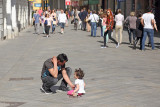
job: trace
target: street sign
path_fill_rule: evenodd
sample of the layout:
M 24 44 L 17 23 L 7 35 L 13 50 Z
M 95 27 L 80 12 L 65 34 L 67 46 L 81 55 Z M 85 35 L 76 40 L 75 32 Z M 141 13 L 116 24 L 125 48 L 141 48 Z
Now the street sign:
M 37 7 L 41 7 L 42 6 L 41 3 L 35 3 L 34 6 Z
M 71 1 L 69 0 L 65 0 L 65 5 L 71 5 Z

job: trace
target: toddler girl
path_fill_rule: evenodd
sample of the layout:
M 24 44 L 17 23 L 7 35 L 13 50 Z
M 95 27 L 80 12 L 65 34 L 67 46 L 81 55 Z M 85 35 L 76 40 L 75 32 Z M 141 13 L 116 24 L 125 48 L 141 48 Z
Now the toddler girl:
M 83 80 L 84 74 L 82 70 L 81 69 L 81 68 L 77 69 L 76 68 L 74 75 L 75 80 L 76 78 L 75 82 L 75 86 L 76 86 L 74 90 L 71 90 L 67 92 L 67 95 L 76 96 L 80 96 L 84 94 L 85 92 L 84 87 L 85 89 L 85 84 Z

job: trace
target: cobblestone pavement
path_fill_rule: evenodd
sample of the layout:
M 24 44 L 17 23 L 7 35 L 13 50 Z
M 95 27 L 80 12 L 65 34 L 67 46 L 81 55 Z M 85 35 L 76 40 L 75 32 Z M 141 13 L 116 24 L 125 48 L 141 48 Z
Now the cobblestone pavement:
M 100 48 L 103 43 L 103 38 L 98 36 L 101 34 L 98 32 L 97 37 L 90 37 L 90 33 L 80 30 L 76 31 L 73 29 L 73 25 L 68 25 L 70 26 L 65 28 L 65 33 L 61 36 L 59 27 L 56 28 L 56 33 L 49 35 L 52 37 L 46 38 L 43 34 L 37 35 L 33 34 L 33 26 L 21 32 L 15 39 L 11 40 L 0 41 L 0 107 L 82 107 L 80 106 L 87 107 L 160 107 L 160 48 L 160 38 L 155 36 L 155 42 L 156 50 L 152 51 L 150 47 L 146 47 L 146 51 L 134 50 L 132 48 L 128 43 L 128 35 L 126 31 L 123 32 L 123 44 L 119 48 L 115 48 L 115 44 L 111 42 L 108 43 L 109 48 L 103 49 Z M 77 68 L 82 68 L 85 73 L 84 79 L 86 83 L 86 93 L 84 96 L 77 98 L 69 98 L 65 92 L 48 95 L 45 94 L 40 91 L 41 84 L 40 75 L 43 63 L 46 59 L 53 56 L 57 56 L 60 53 L 67 53 L 69 60 L 66 65 L 71 67 L 73 71 Z M 73 72 L 71 76 L 71 81 L 74 83 Z M 60 81 L 59 83 L 55 86 L 59 86 Z

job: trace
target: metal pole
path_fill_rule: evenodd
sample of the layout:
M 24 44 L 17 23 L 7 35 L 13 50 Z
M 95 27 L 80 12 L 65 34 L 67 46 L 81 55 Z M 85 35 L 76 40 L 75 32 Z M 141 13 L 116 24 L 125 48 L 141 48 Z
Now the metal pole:
M 89 0 L 88 1 L 88 10 L 89 8 Z

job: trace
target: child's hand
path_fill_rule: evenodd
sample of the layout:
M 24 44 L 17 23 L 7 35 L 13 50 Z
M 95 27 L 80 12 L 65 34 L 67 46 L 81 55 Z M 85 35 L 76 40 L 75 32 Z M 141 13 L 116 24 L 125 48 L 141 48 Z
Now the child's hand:
M 73 96 L 77 96 L 78 94 L 73 92 Z

